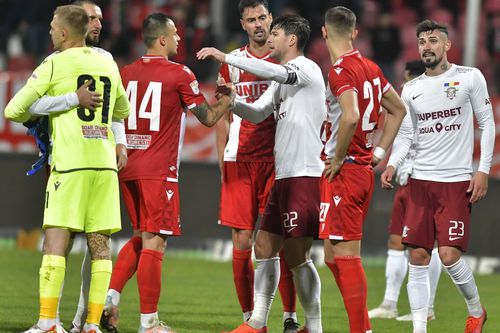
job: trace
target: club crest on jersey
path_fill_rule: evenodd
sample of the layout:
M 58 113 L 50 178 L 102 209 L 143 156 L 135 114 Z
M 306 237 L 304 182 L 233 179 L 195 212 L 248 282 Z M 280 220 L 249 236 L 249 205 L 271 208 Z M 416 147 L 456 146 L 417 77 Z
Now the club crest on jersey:
M 445 82 L 444 85 L 446 96 L 448 99 L 453 100 L 456 96 L 458 90 L 457 86 L 459 86 L 460 82 Z

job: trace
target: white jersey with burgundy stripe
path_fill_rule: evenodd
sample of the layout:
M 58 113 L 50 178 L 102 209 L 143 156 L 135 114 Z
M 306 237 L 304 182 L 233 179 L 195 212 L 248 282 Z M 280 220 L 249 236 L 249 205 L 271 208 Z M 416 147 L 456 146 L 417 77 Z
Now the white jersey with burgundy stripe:
M 492 118 L 492 109 L 484 77 L 478 69 L 471 67 L 452 65 L 447 71 L 437 76 L 428 76 L 424 74 L 404 85 L 402 99 L 406 106 L 408 113 L 402 126 L 411 123 L 416 136 L 416 151 L 412 174 L 412 178 L 423 180 L 449 182 L 466 181 L 471 179 L 474 144 L 474 114 L 478 120 L 481 127 L 482 119 Z M 493 147 L 493 143 L 489 144 L 487 139 L 484 147 L 481 143 L 481 159 L 479 170 L 487 173 L 489 169 Z M 489 134 L 489 129 L 485 127 Z
M 228 141 L 225 148 L 224 155 L 224 161 L 253 162 L 274 162 L 273 150 L 276 126 L 275 121 L 272 115 L 263 122 L 259 124 L 254 124 L 242 119 L 238 116 L 232 113 Z M 237 94 L 237 99 L 247 103 L 252 103 L 260 97 L 267 89 L 270 85 L 272 81 L 262 79 L 254 75 L 227 64 L 223 64 L 218 74 L 227 82 L 231 82 L 235 85 L 235 89 Z M 243 57 L 263 59 L 270 62 L 277 63 L 274 59 L 270 58 L 268 54 L 260 58 L 254 55 L 249 50 L 247 45 L 231 52 L 232 55 Z

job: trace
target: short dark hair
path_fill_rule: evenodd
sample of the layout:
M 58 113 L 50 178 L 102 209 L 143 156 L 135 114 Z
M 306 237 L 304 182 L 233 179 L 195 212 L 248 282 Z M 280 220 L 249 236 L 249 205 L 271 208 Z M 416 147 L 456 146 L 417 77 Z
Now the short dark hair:
M 269 10 L 269 5 L 267 0 L 240 0 L 239 5 L 238 3 L 238 8 L 240 15 L 241 18 L 243 15 L 244 10 L 249 7 L 252 8 L 254 8 L 260 5 L 264 6 L 268 12 Z
M 271 31 L 274 29 L 283 29 L 286 35 L 290 35 L 293 34 L 297 36 L 297 48 L 299 51 L 303 51 L 309 39 L 311 30 L 310 25 L 308 20 L 298 15 L 284 15 L 274 19 L 271 25 Z
M 174 22 L 172 18 L 162 13 L 156 12 L 146 17 L 143 22 L 143 26 L 142 34 L 144 43 L 148 47 L 152 47 L 156 39 L 163 33 L 167 33 L 167 23 L 170 21 Z
M 328 9 L 325 14 L 325 25 L 333 28 L 338 34 L 342 35 L 346 35 L 350 34 L 354 31 L 356 24 L 356 16 L 353 11 L 343 6 L 336 6 Z
M 409 71 L 408 72 L 411 77 L 416 77 L 424 73 L 426 69 L 424 63 L 420 60 L 412 60 L 414 61 L 410 61 L 405 64 L 405 71 Z
M 419 37 L 422 32 L 432 31 L 434 30 L 438 30 L 442 32 L 448 36 L 448 29 L 446 25 L 437 23 L 435 21 L 429 20 L 428 19 L 419 23 L 416 28 L 416 34 L 417 38 Z
M 70 30 L 74 35 L 86 37 L 88 30 L 89 18 L 87 14 L 83 8 L 79 6 L 73 5 L 65 5 L 63 6 L 58 6 L 54 12 L 54 15 L 57 15 L 59 22 Z

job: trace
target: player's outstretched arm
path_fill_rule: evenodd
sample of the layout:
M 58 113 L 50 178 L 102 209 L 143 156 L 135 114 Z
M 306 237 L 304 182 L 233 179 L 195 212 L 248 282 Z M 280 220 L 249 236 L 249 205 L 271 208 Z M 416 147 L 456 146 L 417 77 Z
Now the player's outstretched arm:
M 374 151 L 374 155 L 372 165 L 378 164 L 384 157 L 385 153 L 393 142 L 400 128 L 402 122 L 406 114 L 406 109 L 401 99 L 394 89 L 391 87 L 387 93 L 382 96 L 381 104 L 387 111 L 386 118 L 381 138 L 377 146 Z
M 260 59 L 241 57 L 224 53 L 215 48 L 204 48 L 197 52 L 197 58 L 200 60 L 213 59 L 219 62 L 228 64 L 253 74 L 261 78 L 275 81 L 284 84 L 295 84 L 297 81 L 297 75 L 295 71 L 284 66 L 276 64 Z
M 203 125 L 210 127 L 214 126 L 221 117 L 228 111 L 234 100 L 234 89 L 233 87 L 231 95 L 224 95 L 218 100 L 214 103 L 210 105 L 206 101 L 201 104 L 190 109 L 191 111 Z
M 232 111 L 239 116 L 244 119 L 256 124 L 261 122 L 268 118 L 273 112 L 273 94 L 274 88 L 272 84 L 255 102 L 250 104 L 236 100 L 233 107 Z

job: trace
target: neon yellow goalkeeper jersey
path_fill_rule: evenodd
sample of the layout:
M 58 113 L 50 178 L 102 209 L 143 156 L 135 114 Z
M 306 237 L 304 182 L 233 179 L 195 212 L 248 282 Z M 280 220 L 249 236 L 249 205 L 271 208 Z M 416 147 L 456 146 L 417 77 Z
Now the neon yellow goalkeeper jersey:
M 130 105 L 121 103 L 115 110 L 115 102 L 126 94 L 122 85 L 119 71 L 115 62 L 89 47 L 80 47 L 78 48 L 71 48 L 49 57 L 36 69 L 25 86 L 32 87 L 39 95 L 60 96 L 76 90 L 88 80 L 92 81 L 89 89 L 99 92 L 103 101 L 101 107 L 96 108 L 94 112 L 81 107 L 76 107 L 68 111 L 53 114 L 49 115 L 49 129 L 53 146 L 51 163 L 52 169 L 62 172 L 83 169 L 116 169 L 115 142 L 111 129 L 112 118 L 122 119 L 128 116 Z

